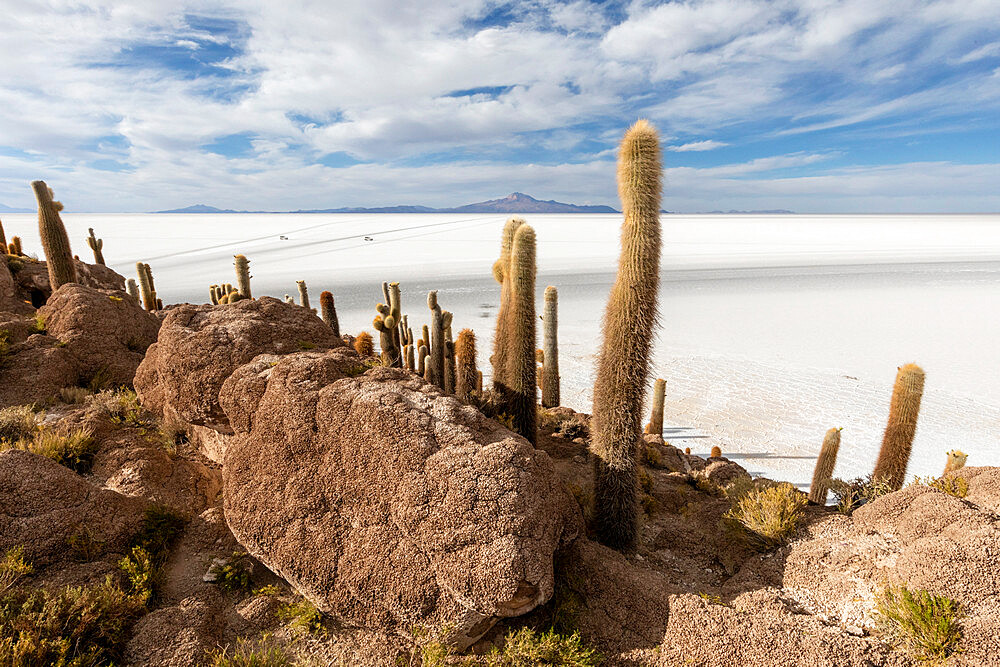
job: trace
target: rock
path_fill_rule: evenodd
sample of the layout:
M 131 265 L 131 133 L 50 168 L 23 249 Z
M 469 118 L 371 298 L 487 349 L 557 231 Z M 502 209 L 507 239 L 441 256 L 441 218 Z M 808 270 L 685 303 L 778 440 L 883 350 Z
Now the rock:
M 157 342 L 149 348 L 137 371 L 134 384 L 144 406 L 160 414 L 166 420 L 178 420 L 194 426 L 206 427 L 225 435 L 232 433 L 228 418 L 218 403 L 219 389 L 234 370 L 262 353 L 285 354 L 308 348 L 332 348 L 344 345 L 321 320 L 308 310 L 268 297 L 221 306 L 184 304 L 169 311 L 162 324 Z M 220 460 L 226 446 L 224 441 L 216 443 L 216 451 L 205 451 L 214 460 Z M 192 433 L 199 441 L 203 439 L 195 428 Z
M 8 266 L 16 286 L 18 297 L 36 308 L 41 307 L 52 294 L 46 262 L 27 257 L 8 258 Z M 86 263 L 76 259 L 77 283 L 87 287 L 119 291 L 125 291 L 125 278 L 106 266 Z
M 698 474 L 709 481 L 722 487 L 726 487 L 734 481 L 741 478 L 749 479 L 750 475 L 743 467 L 736 463 L 724 458 L 710 458 L 707 466 L 702 470 Z
M 0 252 L 0 311 L 5 312 L 21 314 L 27 314 L 33 312 L 33 308 L 31 304 L 25 302 L 20 292 L 8 267 L 8 260 L 6 254 Z
M 0 552 L 22 545 L 28 560 L 39 567 L 70 557 L 67 540 L 86 531 L 91 538 L 104 544 L 104 550 L 111 552 L 125 552 L 131 539 L 139 530 L 147 503 L 93 486 L 77 474 L 49 459 L 20 450 L 0 451 Z
M 97 289 L 70 282 L 58 289 L 38 312 L 43 317 L 48 334 L 62 342 L 76 361 L 80 376 L 85 379 L 92 378 L 100 374 L 108 386 L 131 385 L 136 371 L 148 347 L 155 342 L 160 323 L 155 316 L 147 312 L 133 299 L 123 292 Z
M 284 578 L 322 610 L 363 627 L 408 631 L 415 626 L 454 626 L 453 642 L 462 648 L 473 643 L 500 618 L 524 614 L 549 599 L 554 588 L 553 557 L 557 548 L 575 537 L 580 529 L 579 509 L 557 479 L 550 458 L 505 428 L 404 370 L 377 367 L 359 375 L 364 366 L 354 351 L 343 348 L 325 352 L 304 352 L 280 358 L 275 364 L 266 356 L 238 369 L 221 389 L 220 402 L 237 432 L 224 459 L 225 518 L 239 542 L 267 567 Z
M 127 664 L 141 667 L 195 667 L 206 664 L 206 658 L 218 645 L 226 628 L 225 601 L 223 596 L 215 586 L 202 586 L 196 593 L 173 605 L 158 609 L 143 617 L 136 623 L 132 637 L 127 645 L 125 653 Z
M 0 408 L 46 401 L 52 398 L 61 388 L 76 385 L 80 379 L 76 361 L 66 348 L 59 346 L 57 340 L 49 336 L 38 334 L 31 334 L 24 342 L 12 345 L 0 369 Z

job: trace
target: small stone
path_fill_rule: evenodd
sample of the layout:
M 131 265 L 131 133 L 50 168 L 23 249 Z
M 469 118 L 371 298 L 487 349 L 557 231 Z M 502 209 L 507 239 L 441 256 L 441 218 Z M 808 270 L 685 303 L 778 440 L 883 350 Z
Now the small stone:
M 215 558 L 203 576 L 202 581 L 208 583 L 214 583 L 218 581 L 218 576 L 222 568 L 228 563 L 228 559 Z
M 865 632 L 863 628 L 853 625 L 849 625 L 844 628 L 847 633 L 854 636 L 864 636 Z

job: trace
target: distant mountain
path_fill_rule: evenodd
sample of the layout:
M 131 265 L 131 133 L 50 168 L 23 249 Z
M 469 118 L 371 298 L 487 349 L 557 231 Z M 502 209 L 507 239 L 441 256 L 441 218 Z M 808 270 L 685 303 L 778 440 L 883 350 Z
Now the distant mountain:
M 616 209 L 606 206 L 585 206 L 557 202 L 552 200 L 542 201 L 522 193 L 515 192 L 503 198 L 474 203 L 452 208 L 434 208 L 422 206 L 408 205 L 369 208 L 365 207 L 347 207 L 327 209 L 298 210 L 293 213 L 616 213 Z M 209 213 L 213 214 L 234 213 L 268 213 L 268 211 L 238 211 L 227 209 L 220 209 L 202 204 L 184 208 L 160 211 L 154 213 Z
M 759 215 L 790 214 L 794 214 L 793 211 L 781 209 L 777 209 L 775 210 L 736 210 L 722 211 L 720 210 L 705 212 L 705 214 L 723 214 L 727 215 L 732 214 L 746 214 L 750 215 L 754 214 Z
M 32 213 L 36 211 L 33 209 L 27 209 L 10 207 L 0 203 L 0 213 Z

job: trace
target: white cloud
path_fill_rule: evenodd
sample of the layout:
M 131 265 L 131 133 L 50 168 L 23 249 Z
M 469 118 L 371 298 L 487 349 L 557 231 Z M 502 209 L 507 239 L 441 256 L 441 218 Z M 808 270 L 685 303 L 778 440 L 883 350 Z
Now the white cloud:
M 704 141 L 691 142 L 679 145 L 672 146 L 668 146 L 666 150 L 677 152 L 699 152 L 712 150 L 729 145 L 729 143 L 712 140 L 702 140 Z

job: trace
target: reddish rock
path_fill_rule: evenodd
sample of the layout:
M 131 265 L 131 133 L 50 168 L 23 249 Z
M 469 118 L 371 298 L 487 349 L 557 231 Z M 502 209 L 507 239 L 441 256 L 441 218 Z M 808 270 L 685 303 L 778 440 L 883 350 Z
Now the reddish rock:
M 8 267 L 8 260 L 6 254 L 0 253 L 0 312 L 4 312 L 24 314 L 32 312 L 33 308 L 30 303 L 26 303 L 20 292 Z
M 547 600 L 554 593 L 553 556 L 557 548 L 578 534 L 579 511 L 556 477 L 550 457 L 472 408 L 462 404 L 406 371 L 378 367 L 358 375 L 364 368 L 353 350 L 289 354 L 276 362 L 262 358 L 237 370 L 223 388 L 220 400 L 237 432 L 226 454 L 224 466 L 225 516 L 235 536 L 248 551 L 324 610 L 360 626 L 408 631 L 414 626 L 454 626 L 453 642 L 466 647 L 488 630 L 498 618 L 521 615 Z
M 85 379 L 101 375 L 108 386 L 131 385 L 136 371 L 148 347 L 156 341 L 160 322 L 155 316 L 147 312 L 123 292 L 97 289 L 74 283 L 61 286 L 38 312 L 44 321 L 47 333 L 60 341 L 76 362 L 79 375 Z
M 8 258 L 8 265 L 16 287 L 18 297 L 37 308 L 45 304 L 52 293 L 46 262 L 27 257 Z M 77 283 L 87 287 L 119 291 L 125 291 L 125 278 L 105 265 L 88 264 L 76 259 Z
M 66 348 L 59 346 L 57 340 L 49 336 L 38 334 L 31 334 L 23 342 L 11 345 L 4 362 L 0 367 L 0 408 L 46 401 L 52 398 L 63 387 L 76 385 L 80 379 L 76 361 Z

